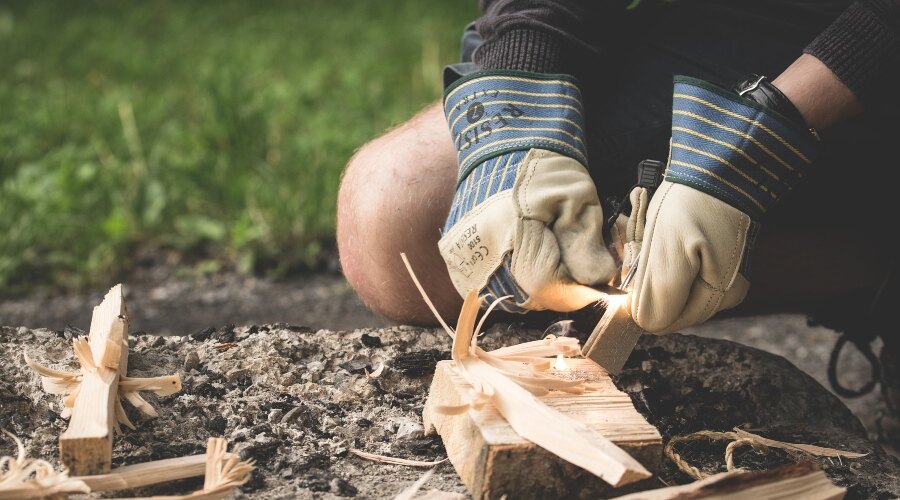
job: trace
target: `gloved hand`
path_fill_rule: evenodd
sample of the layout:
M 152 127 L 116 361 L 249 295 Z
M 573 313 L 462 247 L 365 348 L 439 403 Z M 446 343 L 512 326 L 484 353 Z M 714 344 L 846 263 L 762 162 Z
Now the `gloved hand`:
M 803 125 L 751 100 L 703 81 L 685 77 L 675 77 L 672 136 L 668 164 L 664 180 L 650 201 L 643 238 L 643 247 L 632 289 L 631 314 L 639 326 L 652 333 L 668 333 L 705 321 L 718 311 L 736 306 L 744 299 L 750 284 L 747 278 L 750 256 L 761 219 L 768 209 L 791 190 L 808 170 L 817 147 L 817 139 Z
M 541 310 L 572 311 L 602 298 L 602 294 L 586 285 L 606 282 L 615 272 L 615 263 L 606 248 L 602 237 L 603 214 L 594 183 L 585 168 L 587 162 L 581 94 L 573 78 L 567 76 L 505 71 L 482 71 L 463 77 L 445 91 L 444 109 L 458 153 L 459 172 L 457 190 L 438 246 L 456 289 L 463 296 L 474 287 L 491 299 L 511 294 L 514 302 L 501 306 L 510 311 Z

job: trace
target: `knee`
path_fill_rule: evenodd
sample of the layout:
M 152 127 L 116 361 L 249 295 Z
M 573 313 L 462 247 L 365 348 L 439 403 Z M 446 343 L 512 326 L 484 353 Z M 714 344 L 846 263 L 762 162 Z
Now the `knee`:
M 338 198 L 337 217 L 337 240 L 342 268 L 349 283 L 370 309 L 394 321 L 413 324 L 434 324 L 434 320 L 407 273 L 400 257 L 401 252 L 406 253 L 431 299 L 445 316 L 457 312 L 460 301 L 437 250 L 439 231 L 451 203 L 456 172 L 455 153 L 439 106 L 431 106 L 410 121 L 362 147 L 349 162 L 343 174 Z

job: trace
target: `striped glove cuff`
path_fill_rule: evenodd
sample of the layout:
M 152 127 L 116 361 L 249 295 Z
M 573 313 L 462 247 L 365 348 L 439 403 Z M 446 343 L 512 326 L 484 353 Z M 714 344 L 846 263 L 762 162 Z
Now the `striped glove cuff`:
M 757 221 L 781 198 L 790 191 L 809 170 L 817 148 L 817 142 L 808 130 L 800 128 L 776 112 L 731 92 L 704 81 L 677 75 L 674 86 L 671 152 L 665 180 L 691 186 L 739 209 Z
M 511 152 L 533 149 L 545 149 L 569 156 L 587 166 L 587 155 L 584 137 L 584 123 L 581 93 L 574 79 L 569 76 L 510 71 L 481 71 L 465 76 L 446 89 L 444 100 L 444 110 L 458 154 L 459 174 L 458 182 L 462 183 L 475 167 L 489 159 Z

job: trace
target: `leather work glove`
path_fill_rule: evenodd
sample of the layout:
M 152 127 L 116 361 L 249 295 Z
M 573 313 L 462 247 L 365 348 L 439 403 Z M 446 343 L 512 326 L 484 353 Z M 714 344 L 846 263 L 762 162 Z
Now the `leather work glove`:
M 668 333 L 705 321 L 718 311 L 734 307 L 744 299 L 750 284 L 747 278 L 749 262 L 760 220 L 769 208 L 788 193 L 808 170 L 817 147 L 817 138 L 797 120 L 791 120 L 770 108 L 704 81 L 685 77 L 675 77 L 672 134 L 669 158 L 664 180 L 650 202 L 643 237 L 643 247 L 632 288 L 631 315 L 640 327 L 652 333 Z
M 627 217 L 621 216 L 612 229 L 611 239 L 622 241 L 620 253 L 622 257 L 622 263 L 619 283 L 628 283 L 630 275 L 634 273 L 638 264 L 643 241 L 647 210 L 650 198 L 649 191 L 646 187 L 634 187 L 630 193 L 629 198 L 632 213 Z
M 602 239 L 603 215 L 596 188 L 585 167 L 587 163 L 581 93 L 573 77 L 510 71 L 480 71 L 458 80 L 445 91 L 444 110 L 458 154 L 459 171 L 457 189 L 438 247 L 457 291 L 463 296 L 474 287 L 490 300 L 511 294 L 513 300 L 501 306 L 508 311 L 544 310 L 573 311 L 602 298 L 602 294 L 586 285 L 605 282 L 616 272 L 615 264 Z

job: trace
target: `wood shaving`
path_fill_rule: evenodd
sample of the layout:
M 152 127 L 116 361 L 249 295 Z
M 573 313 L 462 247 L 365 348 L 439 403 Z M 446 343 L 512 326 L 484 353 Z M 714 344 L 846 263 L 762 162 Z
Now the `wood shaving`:
M 445 458 L 441 460 L 433 461 L 423 461 L 411 460 L 375 454 L 351 448 L 349 451 L 354 454 L 362 458 L 378 462 L 399 465 L 417 467 L 433 467 L 446 461 L 450 458 Z
M 676 444 L 707 439 L 715 441 L 731 441 L 727 446 L 725 452 L 725 461 L 727 472 L 740 472 L 744 470 L 734 466 L 734 450 L 742 446 L 750 446 L 760 453 L 766 453 L 768 448 L 777 448 L 796 454 L 842 458 L 861 458 L 868 454 L 849 452 L 837 449 L 805 444 L 789 443 L 766 438 L 735 427 L 734 432 L 700 431 L 686 435 L 673 437 L 666 445 L 664 450 L 668 458 L 674 462 L 682 472 L 695 479 L 701 480 L 709 477 L 713 474 L 704 472 L 691 465 L 679 454 L 675 450 Z
M 384 361 L 378 363 L 378 366 L 370 373 L 364 369 L 365 374 L 368 379 L 375 379 L 381 376 L 385 368 Z
M 90 493 L 90 488 L 80 480 L 69 478 L 65 472 L 57 472 L 50 463 L 43 460 L 27 458 L 25 449 L 21 440 L 6 430 L 2 431 L 16 443 L 18 452 L 16 457 L 0 456 L 0 499 L 4 500 L 13 499 L 32 499 L 63 496 L 69 493 Z

